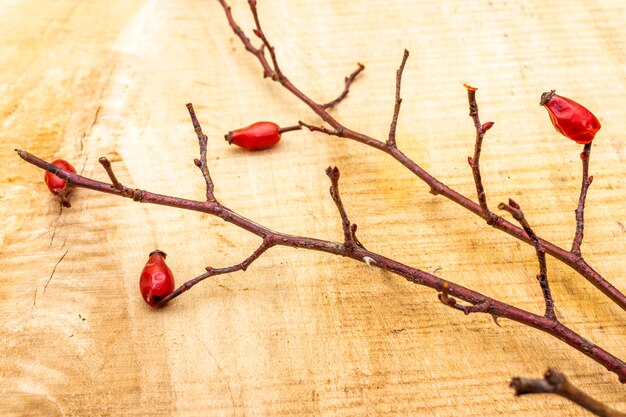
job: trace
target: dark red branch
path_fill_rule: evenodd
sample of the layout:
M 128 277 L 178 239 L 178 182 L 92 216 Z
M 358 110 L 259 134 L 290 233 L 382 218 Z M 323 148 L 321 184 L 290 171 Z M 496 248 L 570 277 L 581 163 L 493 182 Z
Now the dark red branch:
M 592 143 L 589 143 L 584 146 L 583 152 L 579 155 L 582 161 L 583 170 L 582 168 L 582 178 L 581 189 L 578 206 L 575 212 L 576 216 L 576 231 L 572 246 L 571 252 L 580 256 L 580 248 L 583 240 L 584 224 L 584 211 L 587 192 L 593 180 L 593 176 L 589 176 L 588 172 L 589 170 L 589 163 L 591 147 Z
M 532 241 L 535 248 L 540 270 L 540 272 L 537 276 L 543 295 L 545 303 L 545 317 L 552 319 L 557 321 L 554 308 L 554 304 L 547 275 L 547 267 L 545 255 L 545 251 L 543 250 L 535 233 L 526 219 L 519 205 L 511 199 L 509 199 L 509 204 L 501 203 L 499 204 L 498 208 L 509 212 L 522 226 L 525 231 Z
M 545 374 L 543 379 L 522 378 L 518 377 L 512 379 L 510 386 L 515 389 L 515 395 L 520 396 L 530 394 L 555 394 L 567 399 L 577 404 L 595 414 L 602 417 L 626 417 L 626 414 L 616 411 L 585 393 L 572 384 L 562 373 L 554 369 L 548 369 Z
M 358 63 L 358 68 L 351 74 L 347 77 L 345 77 L 345 84 L 344 89 L 338 97 L 331 101 L 322 105 L 322 108 L 326 109 L 330 109 L 345 99 L 349 92 L 350 87 L 356 78 L 365 68 L 364 64 Z
M 490 217 L 486 216 L 482 207 L 470 199 L 447 186 L 427 172 L 405 155 L 396 147 L 389 147 L 386 142 L 352 130 L 344 126 L 330 115 L 323 107 L 311 99 L 294 85 L 282 73 L 282 77 L 279 81 L 281 85 L 305 104 L 328 125 L 332 128 L 316 127 L 300 122 L 313 131 L 346 138 L 362 143 L 389 154 L 429 186 L 431 193 L 441 195 L 488 221 Z M 626 296 L 605 279 L 589 265 L 585 261 L 581 256 L 559 247 L 540 238 L 539 242 L 544 251 L 572 268 L 591 283 L 626 312 Z M 264 70 L 264 75 L 272 72 L 263 54 L 250 45 L 250 41 L 233 19 L 230 9 L 224 0 L 218 0 L 226 12 L 227 19 L 233 31 L 237 34 L 248 51 L 255 55 Z M 523 229 L 497 216 L 492 226 L 526 243 L 533 244 Z M 263 32 L 259 23 L 256 30 L 262 34 Z
M 71 181 L 75 187 L 83 188 L 129 198 L 140 202 L 167 206 L 210 214 L 260 237 L 269 244 L 308 249 L 347 257 L 369 265 L 373 264 L 382 269 L 399 275 L 411 282 L 431 288 L 442 294 L 446 285 L 446 296 L 455 297 L 475 307 L 477 311 L 488 313 L 495 317 L 506 318 L 537 329 L 553 336 L 566 343 L 616 374 L 622 383 L 626 383 L 626 363 L 579 335 L 556 320 L 535 314 L 501 302 L 462 286 L 441 279 L 432 274 L 406 265 L 368 250 L 358 245 L 348 249 L 344 244 L 312 238 L 275 232 L 232 211 L 218 202 L 193 200 L 156 194 L 148 191 L 129 189 L 123 186 L 118 187 L 63 170 L 25 151 L 16 150 L 22 159 L 40 168 L 48 171 L 67 181 Z M 209 277 L 204 274 L 194 279 L 201 280 Z M 260 255 L 266 249 L 258 249 Z M 238 265 L 246 264 L 247 260 Z
M 395 103 L 393 115 L 387 142 L 386 142 L 389 147 L 396 147 L 396 133 L 397 123 L 399 115 L 402 99 L 400 95 L 401 87 L 401 82 L 404 68 L 409 56 L 409 51 L 405 49 L 404 52 L 402 61 L 400 66 L 396 73 L 396 88 Z

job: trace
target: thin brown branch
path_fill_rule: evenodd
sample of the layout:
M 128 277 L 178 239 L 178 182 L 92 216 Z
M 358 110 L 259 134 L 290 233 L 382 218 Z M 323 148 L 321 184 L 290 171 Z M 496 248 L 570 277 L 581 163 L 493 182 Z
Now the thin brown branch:
M 344 234 L 344 245 L 349 249 L 354 248 L 355 245 L 363 247 L 356 237 L 357 225 L 350 222 L 339 193 L 339 184 L 340 172 L 337 167 L 329 167 L 325 170 L 327 175 L 331 181 L 331 186 L 329 190 L 331 196 L 340 214 L 342 221 L 342 227 Z
M 100 159 L 99 157 L 99 162 L 103 167 L 107 173 L 111 181 L 113 186 L 118 189 L 122 189 L 123 185 L 118 181 L 113 171 L 110 161 L 105 157 L 101 157 Z
M 431 193 L 443 196 L 466 209 L 488 221 L 493 227 L 527 243 L 533 243 L 523 229 L 497 216 L 492 220 L 485 216 L 483 207 L 465 196 L 447 186 L 422 168 L 397 148 L 387 146 L 386 141 L 380 140 L 348 128 L 335 119 L 328 111 L 301 91 L 287 79 L 278 80 L 282 86 L 305 104 L 317 115 L 332 128 L 316 127 L 302 123 L 311 130 L 325 134 L 347 138 L 385 152 L 395 159 L 428 185 Z M 616 288 L 587 263 L 581 256 L 557 246 L 543 239 L 539 238 L 540 245 L 546 252 L 576 271 L 621 308 L 626 311 L 626 296 Z M 234 32 L 239 36 L 247 50 L 256 56 L 264 70 L 265 77 L 272 71 L 264 56 L 251 46 L 250 42 L 233 18 L 229 7 L 224 0 L 218 0 L 224 9 L 229 23 Z M 486 123 L 480 127 L 484 132 L 490 125 Z
M 387 145 L 391 147 L 396 147 L 396 133 L 397 123 L 399 115 L 402 99 L 400 95 L 401 87 L 401 82 L 404 69 L 406 63 L 409 56 L 409 52 L 406 48 L 404 51 L 403 58 L 401 64 L 396 73 L 396 88 L 395 103 L 393 115 L 389 133 L 387 141 Z
M 590 154 L 592 143 L 584 144 L 583 152 L 579 155 L 582 161 L 582 178 L 581 189 L 578 206 L 575 212 L 576 214 L 576 231 L 572 246 L 571 252 L 580 256 L 580 248 L 583 240 L 584 224 L 584 211 L 587 192 L 593 180 L 593 176 L 589 176 L 588 172 L 589 170 L 589 164 Z
M 497 215 L 489 210 L 482 180 L 480 169 L 480 157 L 482 148 L 482 144 L 486 131 L 493 126 L 493 122 L 489 122 L 484 125 L 481 124 L 478 109 L 478 105 L 476 99 L 476 94 L 477 88 L 465 84 L 468 93 L 469 111 L 469 115 L 472 119 L 474 123 L 476 134 L 474 153 L 474 157 L 468 157 L 468 162 L 471 168 L 476 188 L 478 201 L 481 209 L 482 217 L 486 220 L 488 225 L 494 225 L 498 220 Z
M 519 205 L 510 198 L 508 204 L 502 203 L 499 204 L 498 208 L 509 212 L 522 226 L 534 245 L 539 265 L 540 272 L 537 276 L 543 295 L 545 303 L 545 311 L 544 316 L 550 319 L 557 320 L 555 315 L 554 304 L 547 275 L 547 267 L 545 255 L 545 252 L 542 248 L 537 236 L 526 219 Z
M 240 263 L 232 266 L 220 268 L 207 267 L 206 272 L 186 282 L 179 287 L 171 294 L 161 300 L 158 304 L 159 307 L 163 307 L 175 298 L 179 296 L 200 282 L 210 277 L 240 271 L 246 271 L 249 266 L 264 253 L 274 245 L 274 243 L 271 239 L 265 238 L 262 243 L 250 256 Z
M 431 288 L 440 293 L 445 292 L 446 296 L 461 300 L 479 309 L 490 314 L 494 317 L 506 318 L 542 331 L 561 340 L 616 374 L 622 383 L 626 383 L 626 363 L 581 336 L 556 320 L 535 314 L 504 303 L 462 286 L 442 279 L 432 274 L 409 266 L 368 250 L 360 246 L 348 249 L 344 244 L 307 237 L 275 232 L 232 211 L 217 202 L 198 201 L 163 195 L 141 190 L 134 190 L 142 198 L 134 198 L 135 193 L 129 193 L 126 187 L 119 189 L 109 184 L 94 180 L 56 167 L 25 151 L 16 150 L 20 157 L 27 162 L 52 173 L 63 179 L 70 181 L 77 187 L 134 199 L 141 202 L 166 206 L 206 213 L 220 218 L 225 221 L 262 238 L 272 244 L 296 248 L 303 248 L 332 254 L 350 258 L 369 265 L 374 263 L 380 268 L 398 275 L 413 283 Z M 203 279 L 204 274 L 195 279 Z M 265 251 L 259 249 L 259 255 Z
M 256 0 L 248 0 L 249 5 L 255 22 L 256 28 L 257 29 L 253 30 L 254 34 L 261 39 L 265 47 L 269 52 L 272 62 L 273 67 L 273 71 L 271 77 L 274 81 L 278 81 L 282 83 L 286 79 L 280 69 L 276 56 L 274 47 L 270 43 L 266 37 L 261 27 L 258 15 L 256 4 L 257 4 Z
M 566 378 L 564 374 L 554 369 L 548 369 L 544 375 L 544 379 L 521 378 L 519 377 L 512 379 L 510 386 L 515 389 L 515 395 L 520 396 L 530 394 L 555 394 L 567 399 L 577 404 L 598 416 L 605 417 L 626 417 L 626 414 L 617 411 L 611 408 L 582 391 L 575 386 Z
M 265 44 L 260 48 L 255 48 L 248 37 L 246 36 L 244 31 L 237 24 L 233 18 L 231 8 L 226 2 L 225 0 L 218 0 L 225 12 L 228 21 L 235 34 L 239 37 L 247 51 L 256 56 L 263 69 L 265 79 L 272 76 L 273 71 L 266 59 L 264 52 Z
M 347 77 L 345 77 L 345 84 L 344 89 L 338 97 L 331 101 L 320 106 L 324 109 L 331 109 L 345 99 L 349 92 L 351 85 L 359 74 L 365 69 L 364 65 L 358 62 L 358 68 L 352 73 Z
M 200 159 L 195 159 L 194 163 L 201 171 L 205 180 L 206 186 L 206 200 L 210 202 L 216 202 L 214 195 L 214 185 L 209 172 L 207 164 L 207 137 L 203 132 L 194 110 L 192 103 L 188 103 L 186 106 L 190 115 L 199 143 L 200 153 Z

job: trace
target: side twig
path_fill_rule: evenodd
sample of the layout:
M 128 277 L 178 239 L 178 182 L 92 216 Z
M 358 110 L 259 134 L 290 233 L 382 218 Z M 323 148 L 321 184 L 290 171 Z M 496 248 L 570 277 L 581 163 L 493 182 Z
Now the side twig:
M 214 196 L 214 185 L 207 166 L 207 137 L 203 132 L 195 113 L 192 103 L 187 103 L 187 108 L 191 118 L 193 126 L 199 142 L 200 154 L 200 159 L 194 159 L 195 164 L 201 171 L 205 180 L 206 186 L 206 200 L 210 202 L 215 202 L 216 200 Z
M 348 249 L 352 249 L 356 246 L 363 248 L 363 245 L 359 241 L 356 236 L 357 225 L 351 223 L 349 219 L 340 196 L 338 183 L 340 176 L 340 170 L 336 167 L 329 167 L 325 170 L 327 175 L 331 181 L 331 186 L 329 190 L 331 196 L 338 209 L 342 222 L 342 227 L 344 234 L 344 244 Z
M 163 307 L 175 298 L 179 296 L 200 282 L 210 277 L 240 271 L 246 271 L 249 266 L 265 252 L 276 244 L 270 239 L 265 238 L 262 243 L 250 256 L 240 263 L 229 267 L 219 268 L 207 267 L 206 272 L 186 282 L 179 287 L 171 294 L 161 300 L 158 304 L 159 307 Z
M 584 144 L 583 152 L 579 155 L 582 161 L 582 180 L 581 189 L 578 206 L 575 212 L 576 216 L 576 232 L 573 240 L 571 252 L 580 256 L 581 253 L 580 248 L 583 240 L 584 224 L 584 211 L 587 192 L 593 180 L 593 176 L 589 176 L 588 172 L 589 170 L 589 164 L 590 154 L 592 143 Z
M 548 318 L 557 321 L 555 313 L 554 304 L 549 285 L 547 274 L 547 269 L 545 253 L 540 244 L 538 238 L 526 219 L 519 205 L 510 198 L 508 204 L 500 203 L 498 207 L 500 209 L 509 212 L 521 225 L 533 243 L 535 248 L 540 270 L 540 274 L 536 276 L 540 284 L 545 302 L 545 311 L 544 316 Z
M 499 217 L 489 210 L 482 180 L 480 169 L 480 157 L 482 149 L 482 144 L 486 131 L 490 129 L 494 123 L 492 122 L 481 124 L 478 111 L 478 105 L 476 99 L 476 94 L 477 88 L 465 84 L 468 93 L 469 111 L 469 115 L 473 120 L 476 132 L 475 148 L 473 157 L 468 157 L 468 162 L 471 168 L 476 188 L 478 201 L 481 208 L 482 217 L 487 221 L 487 224 L 492 225 L 496 224 Z
M 520 396 L 530 394 L 555 394 L 567 399 L 577 404 L 598 416 L 605 417 L 626 417 L 625 413 L 618 412 L 590 396 L 576 387 L 566 378 L 564 374 L 554 369 L 548 369 L 544 375 L 544 379 L 537 379 L 516 377 L 512 379 L 510 386 L 515 389 L 515 395 Z
M 409 56 L 409 51 L 405 49 L 404 52 L 402 61 L 400 66 L 396 73 L 396 88 L 395 103 L 393 115 L 387 142 L 386 142 L 388 147 L 396 147 L 396 133 L 397 123 L 399 115 L 402 99 L 400 95 L 401 87 L 401 82 L 404 68 Z
M 347 77 L 345 77 L 345 84 L 344 89 L 337 98 L 329 102 L 322 105 L 322 108 L 327 109 L 331 109 L 345 99 L 349 92 L 350 87 L 356 78 L 366 67 L 362 64 L 357 62 L 358 68 L 354 72 Z

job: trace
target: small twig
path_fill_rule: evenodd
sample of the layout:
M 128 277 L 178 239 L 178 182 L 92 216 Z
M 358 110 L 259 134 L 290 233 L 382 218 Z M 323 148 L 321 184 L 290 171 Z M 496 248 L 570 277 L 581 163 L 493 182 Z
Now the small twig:
M 481 208 L 482 217 L 486 220 L 489 225 L 495 224 L 497 220 L 497 215 L 490 211 L 488 207 L 480 170 L 480 158 L 484 136 L 486 131 L 493 126 L 493 122 L 488 122 L 482 125 L 479 118 L 478 107 L 476 99 L 476 94 L 477 88 L 464 84 L 467 90 L 469 106 L 469 115 L 473 120 L 476 132 L 476 138 L 473 158 L 468 156 L 468 162 L 471 168 L 476 188 L 478 201 Z
M 233 31 L 241 40 L 246 50 L 256 56 L 263 68 L 264 78 L 271 77 L 273 72 L 268 62 L 264 53 L 265 43 L 259 48 L 255 48 L 252 44 L 250 40 L 245 34 L 243 30 L 237 24 L 233 18 L 231 8 L 226 2 L 225 0 L 218 0 L 225 12 L 228 21 Z
M 356 78 L 366 67 L 362 64 L 357 62 L 358 68 L 346 78 L 345 76 L 345 84 L 344 89 L 338 97 L 331 101 L 320 106 L 324 109 L 330 109 L 345 99 L 349 92 L 350 87 L 353 82 Z
M 99 162 L 103 167 L 107 173 L 111 181 L 113 186 L 117 189 L 122 190 L 123 186 L 117 179 L 112 169 L 110 161 L 105 157 L 99 157 Z
M 582 180 L 581 189 L 578 206 L 575 212 L 576 214 L 576 231 L 572 246 L 571 252 L 579 256 L 581 253 L 580 248 L 583 240 L 584 224 L 584 211 L 587 192 L 593 180 L 593 176 L 588 176 L 590 153 L 592 144 L 590 143 L 584 145 L 583 151 L 580 155 L 582 162 Z
M 557 370 L 553 369 L 548 369 L 544 375 L 544 379 L 523 378 L 517 377 L 512 379 L 510 386 L 515 389 L 515 395 L 520 396 L 530 394 L 542 394 L 542 393 L 559 395 L 579 405 L 589 411 L 601 417 L 626 417 L 626 414 L 616 411 L 585 393 L 569 382 L 565 375 Z
M 280 69 L 275 53 L 275 48 L 270 44 L 263 31 L 259 20 L 258 13 L 256 5 L 257 4 L 256 0 L 248 0 L 249 5 L 255 22 L 256 27 L 253 31 L 256 36 L 260 38 L 264 45 L 267 50 L 269 51 L 273 66 L 273 72 L 270 77 L 275 81 L 283 82 L 286 81 L 286 77 L 285 77 Z
M 404 69 L 406 63 L 409 56 L 409 51 L 405 48 L 401 64 L 396 73 L 396 88 L 395 103 L 393 115 L 387 142 L 386 142 L 389 147 L 396 147 L 396 132 L 397 122 L 400 110 L 402 99 L 400 96 L 401 86 L 401 82 Z
M 344 234 L 344 243 L 347 249 L 354 249 L 356 244 L 356 246 L 363 247 L 356 237 L 357 224 L 351 224 L 340 196 L 338 183 L 340 176 L 340 172 L 338 168 L 329 166 L 326 170 L 327 175 L 331 181 L 331 186 L 329 190 L 331 196 L 340 214 L 342 221 L 342 227 Z
M 111 186 L 115 189 L 119 191 L 126 197 L 131 198 L 136 201 L 142 201 L 144 193 L 142 190 L 129 188 L 125 186 L 117 179 L 110 162 L 106 157 L 100 157 L 99 162 L 103 167 L 107 173 L 111 181 Z
M 206 272 L 186 282 L 179 287 L 171 294 L 161 300 L 158 304 L 159 307 L 163 307 L 169 302 L 182 294 L 198 283 L 210 277 L 229 273 L 237 271 L 244 271 L 257 259 L 265 252 L 275 244 L 269 239 L 264 239 L 262 243 L 250 256 L 240 263 L 229 267 L 219 268 L 207 267 Z
M 545 253 L 540 244 L 537 236 L 526 219 L 519 205 L 513 200 L 509 198 L 509 204 L 501 203 L 498 206 L 499 209 L 509 212 L 521 225 L 534 245 L 539 265 L 540 272 L 537 278 L 540 284 L 545 302 L 545 317 L 557 321 L 554 309 L 554 304 L 547 275 L 547 267 Z
M 205 180 L 206 186 L 206 200 L 210 202 L 216 202 L 214 195 L 214 185 L 207 166 L 207 137 L 203 132 L 194 110 L 192 103 L 188 103 L 186 106 L 190 115 L 199 143 L 200 151 L 200 159 L 194 159 L 195 165 L 200 168 Z

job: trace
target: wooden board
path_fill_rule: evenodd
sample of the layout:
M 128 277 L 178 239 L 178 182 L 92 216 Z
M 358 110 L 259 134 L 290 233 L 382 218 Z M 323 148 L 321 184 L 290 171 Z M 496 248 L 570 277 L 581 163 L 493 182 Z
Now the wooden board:
M 533 312 L 542 311 L 535 252 L 448 201 L 428 193 L 427 187 L 387 156 L 353 142 L 306 132 L 291 133 L 274 150 L 251 154 L 226 145 L 223 133 L 261 119 L 288 125 L 300 120 L 321 123 L 306 107 L 274 83 L 262 79 L 260 68 L 232 33 L 217 1 L 173 0 L 9 1 L 0 4 L 0 163 L 0 271 L 0 410 L 2 415 L 63 415 L 238 416 L 267 415 L 580 416 L 584 412 L 561 399 L 545 397 L 514 398 L 507 382 L 514 375 L 541 375 L 549 365 L 563 370 L 578 386 L 616 408 L 626 409 L 626 393 L 615 377 L 576 351 L 546 335 L 502 319 L 500 328 L 486 315 L 465 316 L 438 303 L 435 292 L 343 258 L 288 248 L 273 248 L 248 270 L 203 283 L 162 311 L 149 310 L 137 292 L 138 276 L 149 252 L 158 247 L 169 254 L 169 263 L 179 282 L 197 275 L 206 267 L 237 264 L 257 246 L 258 239 L 212 217 L 76 190 L 71 209 L 61 211 L 42 183 L 43 173 L 21 161 L 12 150 L 19 147 L 47 159 L 66 158 L 84 175 L 106 180 L 97 157 L 109 156 L 124 184 L 166 194 L 202 199 L 204 184 L 192 161 L 199 151 L 184 104 L 193 102 L 209 139 L 209 161 L 219 199 L 232 209 L 275 230 L 333 240 L 341 240 L 341 230 L 324 171 L 329 164 L 341 167 L 343 199 L 364 243 L 371 249 L 424 269 L 440 267 L 439 275 Z M 626 83 L 626 6 L 620 1 L 533 2 L 278 0 L 259 2 L 260 14 L 287 76 L 315 100 L 328 101 L 341 91 L 344 77 L 361 61 L 368 67 L 334 115 L 352 129 L 385 138 L 392 113 L 395 75 L 404 47 L 411 51 L 403 83 L 403 105 L 398 128 L 398 145 L 420 165 L 466 195 L 475 193 L 466 158 L 473 150 L 473 133 L 463 82 L 477 86 L 481 117 L 496 123 L 486 140 L 481 164 L 490 205 L 515 197 L 540 235 L 566 248 L 571 243 L 580 176 L 579 147 L 556 134 L 538 103 L 541 92 L 554 88 L 591 108 L 604 124 L 593 150 L 591 170 L 596 179 L 589 191 L 584 255 L 619 290 L 626 291 L 626 149 L 624 138 Z M 573 271 L 551 259 L 547 260 L 559 317 L 569 326 L 617 356 L 626 358 L 626 314 Z M 245 1 L 233 0 L 233 12 L 245 29 L 253 27 Z

